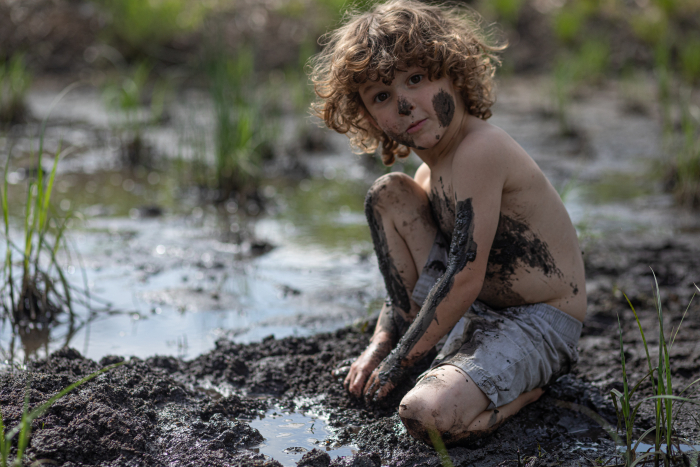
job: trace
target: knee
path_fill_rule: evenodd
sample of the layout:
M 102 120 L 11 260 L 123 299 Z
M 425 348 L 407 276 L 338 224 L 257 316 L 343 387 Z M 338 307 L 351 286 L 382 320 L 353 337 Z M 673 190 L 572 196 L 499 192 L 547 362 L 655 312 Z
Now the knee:
M 397 172 L 393 172 L 384 175 L 375 181 L 368 191 L 365 201 L 365 210 L 381 210 L 414 196 L 418 195 L 422 192 L 426 196 L 418 184 L 409 176 L 405 174 Z
M 406 395 L 399 405 L 399 415 L 408 432 L 415 438 L 419 439 L 431 445 L 430 430 L 437 432 L 443 439 L 451 437 L 450 432 L 453 428 L 456 422 L 456 418 L 454 410 L 446 410 L 444 402 L 439 399 L 422 397 L 418 394 L 413 392 Z

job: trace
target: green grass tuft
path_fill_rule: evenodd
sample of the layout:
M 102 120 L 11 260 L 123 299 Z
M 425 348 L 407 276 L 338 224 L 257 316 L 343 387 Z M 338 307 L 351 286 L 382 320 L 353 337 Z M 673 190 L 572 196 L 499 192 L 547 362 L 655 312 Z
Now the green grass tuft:
M 26 115 L 25 97 L 32 80 L 30 72 L 26 68 L 23 55 L 19 54 L 15 54 L 5 62 L 0 61 L 0 124 L 7 123 L 18 123 L 25 119 Z
M 225 200 L 235 195 L 242 196 L 257 191 L 261 176 L 264 151 L 274 138 L 275 128 L 266 114 L 268 103 L 261 94 L 262 88 L 255 83 L 254 63 L 252 49 L 242 48 L 235 59 L 219 58 L 210 63 L 208 69 L 210 84 L 209 91 L 214 104 L 215 120 L 215 187 L 218 191 L 218 200 Z
M 193 0 L 96 0 L 108 11 L 110 20 L 106 29 L 106 33 L 118 42 L 124 43 L 130 47 L 132 52 L 136 54 L 157 55 L 157 48 L 170 42 L 178 36 L 194 31 L 201 26 L 209 9 L 207 2 L 201 2 Z
M 670 343 L 664 331 L 664 321 L 658 282 L 654 274 L 655 288 L 654 294 L 655 298 L 659 332 L 658 361 L 652 359 L 644 330 L 635 309 L 630 300 L 626 297 L 635 317 L 644 347 L 649 370 L 643 378 L 632 386 L 628 379 L 621 322 L 618 315 L 618 322 L 623 390 L 612 389 L 611 395 L 618 417 L 618 431 L 622 431 L 622 440 L 617 442 L 625 448 L 622 454 L 625 467 L 632 467 L 652 461 L 658 466 L 662 462 L 665 467 L 673 465 L 682 458 L 680 443 L 692 444 L 677 435 L 674 430 L 674 421 L 678 413 L 679 408 L 674 412 L 674 403 L 687 403 L 700 405 L 700 401 L 681 396 L 688 388 L 700 380 L 693 382 L 677 396 L 674 392 L 671 375 L 670 351 L 678 331 L 670 333 Z M 638 428 L 635 422 L 638 411 L 643 403 L 654 403 L 655 424 L 635 439 L 635 432 Z M 638 401 L 634 396 L 640 386 L 647 378 L 651 382 L 653 396 L 647 396 Z M 654 447 L 652 451 L 639 454 L 638 449 L 643 440 L 654 433 Z M 664 444 L 667 448 L 666 452 L 661 451 Z
M 0 187 L 0 206 L 2 214 L 2 231 L 0 235 L 4 236 L 4 259 L 0 272 L 0 315 L 3 320 L 8 319 L 13 329 L 13 335 L 22 335 L 34 329 L 48 329 L 59 313 L 68 312 L 71 328 L 75 323 L 73 305 L 76 300 L 81 304 L 89 306 L 91 299 L 87 290 L 81 290 L 69 284 L 56 257 L 62 252 L 71 253 L 64 235 L 73 213 L 61 216 L 51 202 L 57 166 L 62 154 L 60 149 L 55 153 L 51 171 L 45 174 L 42 163 L 44 154 L 43 137 L 48 114 L 41 126 L 38 151 L 33 154 L 36 175 L 27 177 L 23 204 L 10 197 L 8 175 L 10 168 L 10 154 L 5 162 L 2 183 Z M 56 103 L 79 83 L 66 87 L 50 106 L 49 115 Z M 15 226 L 12 218 L 19 215 L 20 225 Z
M 157 123 L 163 118 L 166 98 L 169 90 L 168 85 L 164 80 L 151 80 L 152 65 L 148 60 L 143 60 L 134 66 L 131 72 L 125 74 L 118 79 L 107 84 L 103 90 L 103 98 L 107 106 L 118 118 L 113 125 L 121 140 L 121 163 L 130 168 L 141 166 L 150 168 L 153 164 L 152 155 L 143 139 L 144 128 Z

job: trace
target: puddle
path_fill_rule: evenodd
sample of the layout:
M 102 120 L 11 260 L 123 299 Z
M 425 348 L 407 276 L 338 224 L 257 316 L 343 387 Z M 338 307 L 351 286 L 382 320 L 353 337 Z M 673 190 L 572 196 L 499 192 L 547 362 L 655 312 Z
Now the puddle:
M 331 458 L 339 457 L 348 457 L 359 450 L 354 446 L 335 446 L 332 440 L 333 432 L 327 428 L 326 422 L 322 417 L 311 414 L 313 413 L 288 412 L 280 408 L 268 410 L 264 417 L 250 421 L 250 426 L 258 430 L 265 439 L 264 443 L 250 449 L 275 459 L 285 466 L 294 467 L 305 453 L 315 448 L 327 451 Z
M 337 329 L 369 314 L 381 300 L 383 290 L 362 208 L 367 182 L 347 179 L 342 169 L 334 170 L 332 181 L 324 176 L 295 184 L 269 182 L 263 189 L 274 214 L 260 219 L 244 217 L 228 206 L 222 211 L 200 206 L 190 198 L 164 194 L 177 184 L 173 179 L 153 171 L 136 174 L 105 172 L 92 176 L 72 174 L 59 176 L 56 185 L 56 201 L 67 209 L 85 213 L 68 234 L 73 250 L 73 260 L 66 259 L 65 277 L 75 286 L 82 288 L 86 282 L 92 295 L 110 303 L 114 312 L 91 316 L 85 307 L 76 306 L 76 329 L 60 325 L 42 334 L 43 342 L 31 342 L 26 335 L 12 341 L 10 326 L 0 328 L 1 341 L 23 346 L 27 353 L 42 356 L 66 344 L 77 349 L 87 357 L 98 360 L 105 355 L 133 355 L 143 358 L 157 354 L 190 358 L 212 349 L 217 338 L 226 337 L 245 344 L 271 335 L 281 338 Z M 231 234 L 245 229 L 274 247 L 268 254 L 250 257 L 250 244 L 236 243 Z M 162 212 L 154 216 L 142 215 L 143 206 L 159 206 Z M 20 183 L 13 187 L 19 197 L 25 187 Z M 23 361 L 22 348 L 18 348 L 14 359 Z M 0 245 L 0 254 L 4 255 L 4 245 Z
M 590 439 L 594 444 L 602 437 L 606 437 L 607 435 L 603 429 L 597 424 L 585 417 L 577 416 L 563 415 L 557 422 L 558 425 L 566 430 L 569 435 L 572 435 L 580 440 L 585 439 Z
M 672 445 L 674 453 L 679 451 L 683 453 L 691 453 L 690 455 L 695 457 L 696 460 L 700 452 L 700 445 L 693 445 L 682 444 L 678 445 Z M 635 451 L 636 453 L 641 454 L 645 453 L 654 452 L 655 448 L 654 444 L 639 443 Z M 661 452 L 666 453 L 667 451 L 667 444 L 661 444 L 660 449 Z M 618 452 L 624 452 L 627 448 L 624 446 L 618 446 Z

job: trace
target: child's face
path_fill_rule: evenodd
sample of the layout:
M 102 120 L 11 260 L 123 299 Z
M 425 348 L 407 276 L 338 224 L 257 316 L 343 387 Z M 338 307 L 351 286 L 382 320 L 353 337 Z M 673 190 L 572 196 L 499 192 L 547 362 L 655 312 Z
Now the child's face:
M 420 150 L 433 148 L 443 137 L 451 123 L 456 120 L 456 110 L 459 112 L 463 110 L 451 81 L 446 77 L 433 81 L 428 79 L 424 69 L 417 67 L 413 67 L 403 72 L 396 72 L 394 80 L 388 85 L 380 81 L 369 81 L 360 86 L 359 93 L 364 104 L 369 113 L 368 120 L 395 141 L 406 146 Z

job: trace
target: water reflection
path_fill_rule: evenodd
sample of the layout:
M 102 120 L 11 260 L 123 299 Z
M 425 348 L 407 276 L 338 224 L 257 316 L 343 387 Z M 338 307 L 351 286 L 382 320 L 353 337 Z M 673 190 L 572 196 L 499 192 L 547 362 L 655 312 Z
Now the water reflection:
M 278 407 L 270 410 L 263 416 L 250 422 L 250 426 L 258 430 L 265 439 L 263 443 L 251 449 L 280 462 L 285 466 L 295 466 L 305 453 L 314 449 L 326 450 L 331 457 L 351 457 L 358 449 L 353 445 L 338 445 L 331 440 L 334 434 L 327 426 L 325 418 L 312 413 L 290 412 Z

